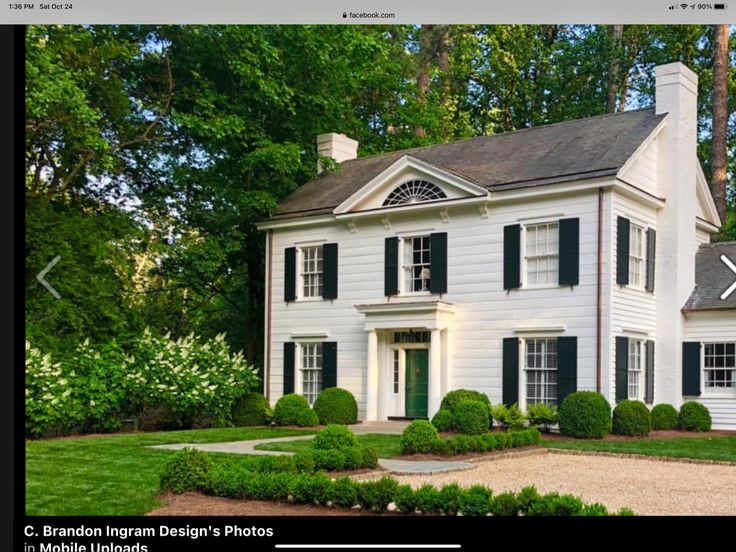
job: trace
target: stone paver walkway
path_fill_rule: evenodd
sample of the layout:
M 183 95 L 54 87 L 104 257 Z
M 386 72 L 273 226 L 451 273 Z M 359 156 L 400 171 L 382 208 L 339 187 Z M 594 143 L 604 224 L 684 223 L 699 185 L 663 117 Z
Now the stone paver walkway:
M 149 448 L 176 450 L 187 448 L 194 448 L 202 451 L 211 452 L 256 455 L 291 455 L 293 452 L 265 450 L 256 449 L 256 446 L 266 443 L 282 442 L 313 439 L 315 435 L 306 435 L 215 443 L 185 443 L 158 445 Z M 429 474 L 472 469 L 474 464 L 464 461 L 423 461 L 388 459 L 381 458 L 378 465 L 394 474 Z M 409 422 L 368 422 L 364 423 L 348 426 L 356 435 L 375 434 L 401 434 Z

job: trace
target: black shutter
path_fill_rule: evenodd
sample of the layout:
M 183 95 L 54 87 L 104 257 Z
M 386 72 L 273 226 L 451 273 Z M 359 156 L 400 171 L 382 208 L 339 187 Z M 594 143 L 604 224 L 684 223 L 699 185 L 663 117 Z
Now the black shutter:
M 653 292 L 655 284 L 655 270 L 656 248 L 656 231 L 651 228 L 647 228 L 647 247 L 646 270 L 646 291 Z
M 384 294 L 388 296 L 398 294 L 398 246 L 399 242 L 398 237 L 389 237 L 385 239 L 385 265 Z
M 285 248 L 284 288 L 284 300 L 287 302 L 296 300 L 296 248 Z
M 337 387 L 337 342 L 324 342 L 322 345 L 322 390 L 331 387 Z
M 629 261 L 630 223 L 629 219 L 619 216 L 617 220 L 617 259 L 616 282 L 621 285 L 628 285 L 629 281 Z
M 579 218 L 559 219 L 559 255 L 558 259 L 559 265 L 559 284 L 573 286 L 578 285 L 579 281 Z
M 557 405 L 561 404 L 564 398 L 569 394 L 577 391 L 577 337 L 571 336 L 557 337 L 558 359 L 557 388 Z
M 647 340 L 645 344 L 646 358 L 645 385 L 645 398 L 644 396 L 645 403 L 650 404 L 654 402 L 654 376 L 655 354 L 655 342 L 651 340 Z
M 628 398 L 628 351 L 629 339 L 626 337 L 615 337 L 615 357 L 616 361 L 615 372 L 615 391 L 616 403 Z
M 433 293 L 447 293 L 447 232 L 441 233 L 434 233 L 430 234 L 430 273 L 429 290 Z
M 294 381 L 295 359 L 295 342 L 284 342 L 283 369 L 283 394 L 294 393 Z
M 683 342 L 682 373 L 682 390 L 683 396 L 697 396 L 701 395 L 700 378 L 700 352 L 701 346 L 700 342 Z
M 504 288 L 506 290 L 519 288 L 521 284 L 520 277 L 520 269 L 521 263 L 520 255 L 521 225 L 516 225 L 504 226 Z
M 328 243 L 323 245 L 323 284 L 322 297 L 326 299 L 337 299 L 338 277 L 338 247 L 337 243 Z
M 503 402 L 506 406 L 510 406 L 515 403 L 518 403 L 519 387 L 519 338 L 503 338 L 502 379 L 502 396 Z

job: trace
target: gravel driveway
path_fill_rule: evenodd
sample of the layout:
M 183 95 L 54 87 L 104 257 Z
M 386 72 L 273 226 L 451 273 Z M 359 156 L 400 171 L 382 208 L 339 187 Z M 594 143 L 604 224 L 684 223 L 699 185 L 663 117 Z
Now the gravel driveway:
M 395 476 L 399 481 L 416 486 L 426 483 L 438 485 L 455 482 L 463 486 L 481 483 L 498 492 L 520 489 L 525 486 L 534 485 L 542 492 L 556 492 L 574 494 L 589 502 L 601 502 L 614 511 L 626 505 L 641 515 L 736 515 L 736 466 L 701 464 L 589 455 L 574 455 L 540 451 L 541 454 L 477 461 L 474 469 L 443 474 Z

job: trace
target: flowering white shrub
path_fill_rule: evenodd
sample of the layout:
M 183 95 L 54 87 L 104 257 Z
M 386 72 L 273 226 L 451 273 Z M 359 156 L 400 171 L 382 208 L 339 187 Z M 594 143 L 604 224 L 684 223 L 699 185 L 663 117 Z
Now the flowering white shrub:
M 38 435 L 51 428 L 68 428 L 78 424 L 79 416 L 72 394 L 72 380 L 75 376 L 74 372 L 64 373 L 61 363 L 54 363 L 50 354 L 44 354 L 38 349 L 32 347 L 29 341 L 25 341 L 25 354 L 26 382 L 25 395 L 26 427 L 28 433 Z
M 147 329 L 135 343 L 127 375 L 131 397 L 136 404 L 151 406 L 165 405 L 186 422 L 201 414 L 212 414 L 220 425 L 229 422 L 234 402 L 243 394 L 255 388 L 259 378 L 254 368 L 248 366 L 241 352 L 231 353 L 224 334 L 219 334 L 212 340 L 206 341 L 192 335 L 174 341 L 168 336 L 156 337 Z

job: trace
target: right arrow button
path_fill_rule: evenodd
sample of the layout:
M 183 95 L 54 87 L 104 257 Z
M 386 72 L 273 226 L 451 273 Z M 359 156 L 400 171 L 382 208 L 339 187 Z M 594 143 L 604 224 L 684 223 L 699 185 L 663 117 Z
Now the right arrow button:
M 736 265 L 725 255 L 721 255 L 720 258 L 723 263 L 736 275 Z M 720 299 L 724 300 L 730 296 L 736 289 L 736 280 L 721 294 Z

